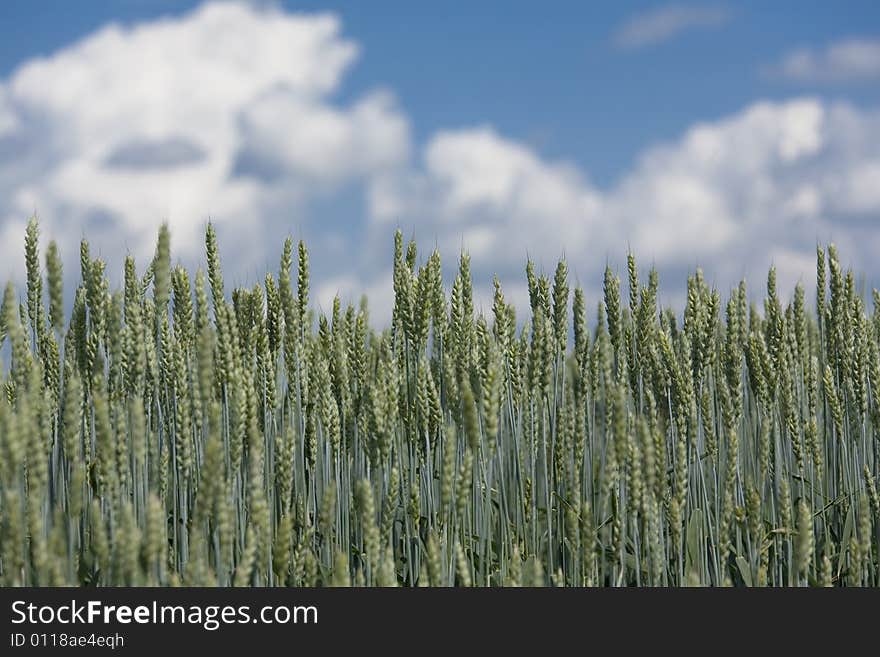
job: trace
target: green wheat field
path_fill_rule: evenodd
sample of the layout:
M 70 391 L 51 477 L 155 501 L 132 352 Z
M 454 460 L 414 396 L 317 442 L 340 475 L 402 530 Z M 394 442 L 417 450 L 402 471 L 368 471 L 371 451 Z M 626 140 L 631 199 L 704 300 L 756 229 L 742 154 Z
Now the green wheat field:
M 696 272 L 688 278 L 684 314 L 658 307 L 658 275 L 652 270 L 644 280 L 631 254 L 624 282 L 607 268 L 601 300 L 571 289 L 564 260 L 547 277 L 525 262 L 531 308 L 514 310 L 497 279 L 490 316 L 475 314 L 469 256 L 463 253 L 450 292 L 445 289 L 438 252 L 425 256 L 394 235 L 393 317 L 370 318 L 366 301 L 321 315 L 310 304 L 307 246 L 285 242 L 278 270 L 250 288 L 225 289 L 216 234 L 209 223 L 206 233 L 206 272 L 173 267 L 168 227 L 160 229 L 154 258 L 139 271 L 131 256 L 125 260 L 124 290 L 111 291 L 104 264 L 81 242 L 80 279 L 69 316 L 65 316 L 62 263 L 55 243 L 40 252 L 38 224 L 32 219 L 25 234 L 26 291 L 7 285 L 0 314 L 3 383 L 0 393 L 0 583 L 4 586 L 880 586 L 880 292 L 868 312 L 852 271 L 843 271 L 835 247 L 817 248 L 817 298 L 807 300 L 802 287 L 780 293 L 771 267 L 762 304 L 750 303 L 744 282 L 723 297 Z

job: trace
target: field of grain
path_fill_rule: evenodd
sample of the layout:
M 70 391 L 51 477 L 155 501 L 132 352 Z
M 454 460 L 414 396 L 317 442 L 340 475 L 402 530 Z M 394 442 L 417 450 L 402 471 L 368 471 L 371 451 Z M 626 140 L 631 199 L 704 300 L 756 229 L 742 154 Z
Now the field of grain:
M 449 292 L 438 253 L 423 255 L 398 232 L 394 239 L 394 309 L 392 318 L 370 318 L 366 302 L 319 315 L 310 303 L 307 246 L 286 241 L 278 269 L 250 288 L 225 289 L 218 242 L 210 224 L 206 236 L 206 272 L 173 267 L 169 230 L 162 227 L 151 263 L 125 262 L 124 290 L 111 291 L 103 262 L 80 245 L 81 280 L 69 316 L 65 314 L 62 265 L 55 243 L 40 252 L 38 223 L 32 219 L 25 237 L 26 291 L 7 285 L 0 314 L 0 343 L 7 358 L 0 402 L 0 585 L 426 586 L 878 586 L 880 580 L 880 320 L 878 292 L 871 312 L 832 246 L 817 249 L 817 298 L 807 300 L 801 287 L 780 294 L 771 268 L 762 305 L 752 304 L 744 284 L 721 295 L 696 272 L 689 278 L 683 315 L 658 307 L 658 276 L 641 270 L 630 255 L 624 283 L 608 268 L 601 300 L 570 289 L 565 261 L 546 277 L 524 262 L 531 307 L 513 310 L 497 280 L 491 316 L 475 314 L 469 256 L 463 254 Z

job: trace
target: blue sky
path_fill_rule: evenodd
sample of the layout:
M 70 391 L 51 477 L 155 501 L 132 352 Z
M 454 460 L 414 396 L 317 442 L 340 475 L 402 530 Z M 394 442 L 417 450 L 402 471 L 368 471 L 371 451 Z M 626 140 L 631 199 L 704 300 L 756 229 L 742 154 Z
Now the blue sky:
M 83 2 L 5 0 L 0 21 L 0 191 L 17 200 L 0 202 L 0 227 L 11 241 L 29 204 L 42 216 L 45 236 L 73 243 L 85 231 L 101 226 L 108 249 L 117 241 L 142 256 L 148 249 L 139 245 L 154 227 L 139 212 L 145 206 L 170 219 L 184 259 L 196 251 L 193 229 L 216 216 L 231 240 L 258 234 L 271 248 L 256 245 L 231 258 L 246 279 L 272 261 L 282 230 L 305 236 L 315 243 L 318 279 L 328 291 L 380 290 L 386 280 L 388 233 L 397 224 L 430 245 L 468 247 L 486 263 L 480 273 L 520 274 L 518 263 L 526 252 L 546 262 L 565 252 L 585 281 L 633 245 L 673 278 L 700 264 L 721 287 L 744 275 L 758 280 L 771 260 L 781 269 L 783 283 L 810 282 L 807 267 L 817 240 L 836 239 L 871 277 L 879 203 L 873 190 L 880 181 L 880 138 L 875 130 L 880 89 L 880 6 L 876 2 L 606 3 L 561 2 L 529 3 L 288 2 L 233 4 L 209 11 L 199 3 L 138 0 Z M 336 26 L 297 66 L 333 70 L 332 80 L 299 85 L 280 62 L 258 61 L 203 86 L 199 68 L 211 63 L 187 38 L 164 46 L 158 18 L 213 42 L 210 29 L 229 37 L 243 16 L 258 17 L 248 37 L 259 42 L 283 23 L 292 30 L 271 49 L 251 53 L 255 59 L 298 54 L 295 41 L 317 29 L 317 16 L 332 17 Z M 178 101 L 162 85 L 218 95 L 217 138 L 206 127 L 167 117 L 164 109 Z M 193 162 L 111 170 L 124 153 L 157 154 L 193 152 Z M 180 48 L 183 72 L 161 69 L 138 57 L 153 45 Z M 98 56 L 119 61 L 104 68 L 83 55 L 111 21 L 121 25 L 120 38 L 95 45 Z M 131 206 L 107 193 L 86 194 L 85 186 L 117 183 L 129 191 Z M 122 102 L 131 83 L 150 100 L 140 112 Z M 266 78 L 239 98 L 236 75 Z M 45 91 L 41 86 L 62 86 L 81 79 L 83 93 Z M 101 152 L 86 153 L 96 134 L 107 140 Z M 320 121 L 287 139 L 288 128 Z M 49 71 L 35 72 L 41 57 L 55 64 Z M 196 211 L 222 195 L 226 205 Z M 13 120 L 3 133 L 4 101 Z M 269 214 L 292 217 L 286 222 L 264 219 Z M 326 67 L 333 49 L 342 60 Z M 354 137 L 355 128 L 376 138 Z

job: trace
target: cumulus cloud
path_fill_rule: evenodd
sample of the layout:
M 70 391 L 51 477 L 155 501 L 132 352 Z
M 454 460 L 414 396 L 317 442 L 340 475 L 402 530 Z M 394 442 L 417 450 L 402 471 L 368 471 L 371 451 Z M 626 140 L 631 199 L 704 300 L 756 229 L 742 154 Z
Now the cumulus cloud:
M 372 199 L 374 221 L 395 220 L 405 215 L 417 230 L 452 250 L 464 244 L 474 254 L 474 263 L 510 277 L 520 277 L 523 260 L 528 253 L 549 270 L 563 253 L 586 284 L 598 284 L 607 257 L 618 262 L 629 247 L 645 262 L 655 264 L 674 287 L 689 270 L 699 266 L 721 287 L 733 284 L 745 275 L 760 286 L 769 263 L 775 262 L 781 283 L 812 285 L 811 270 L 817 241 L 836 240 L 855 261 L 876 274 L 871 251 L 879 237 L 870 220 L 880 212 L 880 141 L 876 137 L 880 113 L 806 97 L 786 102 L 758 102 L 729 117 L 693 126 L 677 140 L 645 149 L 629 172 L 607 190 L 595 187 L 571 165 L 544 161 L 532 151 L 485 128 L 446 132 L 435 136 L 425 147 L 420 167 L 394 183 L 377 180 Z
M 406 120 L 396 112 L 393 97 L 386 93 L 376 93 L 363 99 L 350 108 L 341 111 L 321 100 L 309 101 L 281 89 L 268 93 L 242 112 L 240 133 L 243 145 L 237 156 L 235 174 L 245 177 L 256 177 L 285 175 L 330 184 L 356 177 L 376 175 L 405 161 L 408 151 L 408 128 Z
M 728 9 L 722 6 L 706 6 L 673 4 L 645 11 L 631 17 L 618 28 L 613 37 L 614 44 L 623 49 L 636 49 L 668 41 L 687 31 L 720 27 L 730 21 L 731 15 Z
M 527 147 L 502 137 L 489 126 L 437 133 L 424 147 L 421 166 L 391 180 L 379 178 L 373 186 L 371 202 L 374 221 L 381 225 L 390 221 L 415 221 L 420 229 L 428 226 L 439 239 L 441 248 L 456 249 L 465 243 L 475 259 L 486 258 L 497 264 L 505 261 L 520 264 L 527 247 L 548 256 L 558 255 L 559 245 L 582 242 L 596 225 L 599 195 L 572 164 L 545 162 Z M 531 239 L 539 229 L 545 237 L 539 241 Z
M 245 239 L 235 256 L 249 266 L 263 258 L 262 238 L 270 228 L 267 216 L 283 206 L 291 217 L 319 184 L 325 191 L 374 174 L 406 157 L 409 127 L 390 94 L 378 90 L 344 107 L 329 100 L 359 53 L 356 44 L 342 36 L 338 18 L 331 14 L 299 15 L 237 3 L 207 4 L 181 17 L 160 19 L 129 28 L 112 24 L 48 57 L 26 62 L 0 84 L 0 215 L 6 228 L 37 210 L 45 231 L 70 249 L 85 229 L 104 251 L 130 250 L 142 259 L 149 257 L 157 224 L 166 219 L 171 224 L 177 253 L 186 256 L 200 251 L 202 227 L 210 216 L 222 233 Z M 0 245 L 5 260 L 17 259 L 20 238 Z
M 787 54 L 778 65 L 770 69 L 771 75 L 781 76 L 793 81 L 814 83 L 868 81 L 880 79 L 880 39 L 850 38 L 830 44 L 821 49 L 802 48 Z
M 782 289 L 801 279 L 810 287 L 816 241 L 836 240 L 845 256 L 873 277 L 880 273 L 874 255 L 880 243 L 875 221 L 880 207 L 880 111 L 810 98 L 754 103 L 731 115 L 693 125 L 674 141 L 646 146 L 629 169 L 612 185 L 600 186 L 572 162 L 551 160 L 486 124 L 438 130 L 422 143 L 412 142 L 408 117 L 388 89 L 375 89 L 344 104 L 335 99 L 359 53 L 333 15 L 299 15 L 247 5 L 225 3 L 204 6 L 188 14 L 127 28 L 112 25 L 46 58 L 28 61 L 0 84 L 0 256 L 8 274 L 20 275 L 24 225 L 33 210 L 41 217 L 44 237 L 59 240 L 70 272 L 76 272 L 77 243 L 84 233 L 116 268 L 125 250 L 134 253 L 143 267 L 151 255 L 158 223 L 170 221 L 174 252 L 190 264 L 201 257 L 204 224 L 209 217 L 217 224 L 230 284 L 252 283 L 276 265 L 282 239 L 288 234 L 306 238 L 312 252 L 314 299 L 327 309 L 336 294 L 354 303 L 367 292 L 377 320 L 391 306 L 390 258 L 392 230 L 397 227 L 417 239 L 423 252 L 439 246 L 450 277 L 460 248 L 471 251 L 478 302 L 490 308 L 492 274 L 501 275 L 507 297 L 525 306 L 524 261 L 528 255 L 548 272 L 564 254 L 575 278 L 596 300 L 606 260 L 617 266 L 631 247 L 644 265 L 656 264 L 673 302 L 688 270 L 702 265 L 708 279 L 723 289 L 745 276 L 760 287 L 769 261 L 776 264 Z

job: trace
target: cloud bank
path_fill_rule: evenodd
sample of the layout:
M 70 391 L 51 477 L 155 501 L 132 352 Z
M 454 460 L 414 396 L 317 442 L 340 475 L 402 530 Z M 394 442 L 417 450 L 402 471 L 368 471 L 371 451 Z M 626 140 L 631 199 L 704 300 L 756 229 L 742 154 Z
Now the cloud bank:
M 27 62 L 0 84 L 0 252 L 6 275 L 21 276 L 24 222 L 36 210 L 46 239 L 58 239 L 70 271 L 75 273 L 79 238 L 85 234 L 116 268 L 130 251 L 144 267 L 152 255 L 155 233 L 162 220 L 171 224 L 174 253 L 189 264 L 201 262 L 203 229 L 209 218 L 218 226 L 226 273 L 232 284 L 251 283 L 276 264 L 284 236 L 305 237 L 311 248 L 316 301 L 326 308 L 335 293 L 353 301 L 367 291 L 378 318 L 390 307 L 390 249 L 394 227 L 416 237 L 423 251 L 440 246 L 450 270 L 461 247 L 470 250 L 480 297 L 488 300 L 492 273 L 501 275 L 508 296 L 524 304 L 523 269 L 527 254 L 549 271 L 563 254 L 576 277 L 596 302 L 605 262 L 619 263 L 631 247 L 645 266 L 656 264 L 666 289 L 683 290 L 684 274 L 698 265 L 722 291 L 745 276 L 760 287 L 770 262 L 777 264 L 782 290 L 801 279 L 811 288 L 816 242 L 835 239 L 845 257 L 873 277 L 880 273 L 875 254 L 880 244 L 880 111 L 808 98 L 755 103 L 727 117 L 694 125 L 672 142 L 647 146 L 617 183 L 601 188 L 571 162 L 551 160 L 488 125 L 451 127 L 415 144 L 408 116 L 389 89 L 375 89 L 345 104 L 335 100 L 360 52 L 332 14 L 300 15 L 226 2 L 204 6 L 188 14 L 125 28 L 113 24 L 46 58 Z
M 226 3 L 207 5 L 183 17 L 158 20 L 130 28 L 110 25 L 47 58 L 27 62 L 0 84 L 0 214 L 3 222 L 3 257 L 15 258 L 22 222 L 36 209 L 47 232 L 66 244 L 77 241 L 83 232 L 114 254 L 122 244 L 142 259 L 150 256 L 156 223 L 169 221 L 178 253 L 186 255 L 200 250 L 203 226 L 209 217 L 232 238 L 243 238 L 237 264 L 258 264 L 280 214 L 267 221 L 268 214 L 286 209 L 288 219 L 310 197 L 374 175 L 404 162 L 409 147 L 408 124 L 390 95 L 379 90 L 344 107 L 328 102 L 359 53 L 356 44 L 342 37 L 338 19 L 334 15 L 293 16 L 271 8 Z

